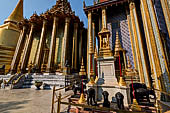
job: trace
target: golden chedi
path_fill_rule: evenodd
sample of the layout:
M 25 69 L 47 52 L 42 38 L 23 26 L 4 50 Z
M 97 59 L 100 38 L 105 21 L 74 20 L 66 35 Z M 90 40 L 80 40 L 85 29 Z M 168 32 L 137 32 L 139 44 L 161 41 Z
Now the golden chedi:
M 3 25 L 0 26 L 0 66 L 1 68 L 4 64 L 5 66 L 6 72 L 8 72 L 8 70 L 9 70 L 12 59 L 17 43 L 19 37 L 20 31 L 17 25 L 17 23 L 21 21 L 23 18 L 23 0 L 19 0 L 19 1 L 16 7 L 10 15 L 5 21 Z

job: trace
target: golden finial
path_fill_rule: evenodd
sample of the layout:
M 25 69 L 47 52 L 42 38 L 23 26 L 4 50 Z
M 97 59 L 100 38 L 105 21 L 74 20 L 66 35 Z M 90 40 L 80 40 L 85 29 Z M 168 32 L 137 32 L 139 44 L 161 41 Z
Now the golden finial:
M 129 56 L 128 57 L 128 63 L 127 68 L 130 69 L 132 67 Z
M 85 0 L 83 0 L 83 8 L 85 8 L 86 7 Z
M 95 46 L 95 52 L 94 57 L 96 60 L 98 56 L 97 52 L 97 48 Z
M 80 98 L 78 102 L 80 104 L 85 103 L 85 101 L 84 94 L 82 92 Z
M 93 1 L 94 6 L 96 3 L 96 1 L 94 0 Z
M 19 1 L 16 7 L 11 14 L 5 21 L 5 23 L 10 21 L 15 22 L 16 22 L 16 23 L 21 21 L 23 18 L 23 0 L 19 0 Z
M 114 56 L 117 57 L 119 56 L 119 52 L 124 50 L 121 45 L 119 38 L 118 29 L 116 32 L 116 37 L 115 46 L 115 50 L 114 48 L 115 53 Z
M 83 58 L 82 56 L 81 68 L 79 74 L 80 76 L 85 75 L 86 75 L 86 72 L 84 66 Z

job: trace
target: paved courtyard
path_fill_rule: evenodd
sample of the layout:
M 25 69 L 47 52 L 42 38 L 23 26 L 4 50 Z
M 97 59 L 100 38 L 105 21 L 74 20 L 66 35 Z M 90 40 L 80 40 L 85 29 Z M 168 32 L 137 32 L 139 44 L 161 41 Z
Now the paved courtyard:
M 50 113 L 51 111 L 51 104 L 52 94 L 52 90 L 44 90 L 26 89 L 15 89 L 11 90 L 7 89 L 0 89 L 0 113 Z M 64 106 L 61 110 L 65 109 L 66 107 L 64 109 Z

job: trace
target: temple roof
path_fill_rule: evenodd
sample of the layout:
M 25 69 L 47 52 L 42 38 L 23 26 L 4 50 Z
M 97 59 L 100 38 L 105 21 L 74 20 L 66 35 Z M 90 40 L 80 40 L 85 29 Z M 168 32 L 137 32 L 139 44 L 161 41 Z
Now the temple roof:
M 55 5 L 53 6 L 52 7 L 52 8 L 41 14 L 40 15 L 39 17 L 35 12 L 30 18 L 31 21 L 36 21 L 37 19 L 37 23 L 39 20 L 39 22 L 43 20 L 42 18 L 49 20 L 52 20 L 52 17 L 55 16 L 64 18 L 66 17 L 70 17 L 75 21 L 80 22 L 80 20 L 78 16 L 76 16 L 74 11 L 72 11 L 70 3 L 66 0 L 57 0 Z
M 109 0 L 107 1 L 99 2 L 93 5 L 89 6 L 86 6 L 84 3 L 84 10 L 85 12 L 91 10 L 97 9 L 102 7 L 105 6 L 113 6 L 111 5 L 122 3 L 130 1 L 128 0 Z
M 10 15 L 5 21 L 5 23 L 9 21 L 14 22 L 16 23 L 21 21 L 23 18 L 23 0 L 19 0 L 19 1 L 16 7 Z
M 62 13 L 61 12 L 65 14 L 74 15 L 74 13 L 71 8 L 70 3 L 66 0 L 59 0 L 55 3 L 57 4 L 53 6 L 49 11 L 49 12 L 54 13 L 60 13 L 58 12 Z

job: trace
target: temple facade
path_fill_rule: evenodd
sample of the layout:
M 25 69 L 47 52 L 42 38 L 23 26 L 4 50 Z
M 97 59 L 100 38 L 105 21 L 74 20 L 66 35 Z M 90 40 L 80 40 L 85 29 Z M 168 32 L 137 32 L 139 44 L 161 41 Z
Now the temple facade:
M 9 73 L 13 74 L 22 72 L 23 73 L 31 72 L 38 73 L 48 73 L 63 72 L 66 66 L 72 72 L 79 72 L 80 69 L 82 56 L 86 56 L 86 30 L 84 26 L 83 22 L 80 21 L 79 17 L 75 15 L 74 11 L 72 11 L 70 4 L 67 0 L 57 0 L 55 5 L 44 13 L 38 15 L 35 13 L 28 19 L 17 19 L 16 23 L 17 23 L 18 32 L 17 36 L 12 35 L 14 40 L 6 44 L 11 44 L 13 47 L 13 52 L 12 57 L 10 62 L 9 60 L 10 66 Z M 20 0 L 15 10 L 16 11 L 23 9 L 23 0 Z M 20 17 L 13 12 L 13 17 Z M 3 39 L 0 35 L 0 44 Z M 13 20 L 9 20 L 5 22 L 13 22 Z M 10 35 L 10 32 L 5 33 Z M 19 13 L 21 12 L 17 12 L 17 14 Z M 0 62 L 3 64 L 5 63 Z M 11 39 L 7 40 L 8 41 Z
M 129 76 L 134 77 L 134 76 L 139 77 L 139 82 L 144 83 L 149 87 L 158 89 L 162 91 L 170 92 L 170 60 L 169 62 L 170 54 L 170 34 L 169 30 L 170 24 L 170 15 L 169 4 L 168 0 L 98 0 L 93 2 L 95 3 L 90 6 L 86 6 L 84 1 L 84 10 L 88 18 L 87 48 L 87 70 L 88 76 L 95 75 L 95 73 L 100 74 L 96 67 L 96 57 L 105 59 L 110 57 L 114 57 L 114 62 L 115 66 L 114 70 L 116 75 L 119 78 L 121 72 L 123 77 L 126 80 Z

